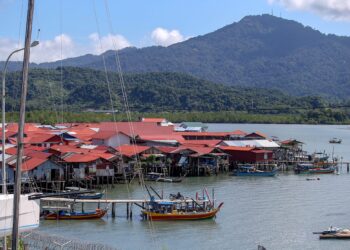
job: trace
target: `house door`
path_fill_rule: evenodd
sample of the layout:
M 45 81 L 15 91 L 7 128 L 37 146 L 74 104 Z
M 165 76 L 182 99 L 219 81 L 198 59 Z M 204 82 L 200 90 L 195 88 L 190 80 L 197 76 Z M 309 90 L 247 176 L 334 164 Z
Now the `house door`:
M 60 178 L 59 173 L 59 169 L 51 169 L 51 181 L 55 180 L 59 180 L 59 176 Z

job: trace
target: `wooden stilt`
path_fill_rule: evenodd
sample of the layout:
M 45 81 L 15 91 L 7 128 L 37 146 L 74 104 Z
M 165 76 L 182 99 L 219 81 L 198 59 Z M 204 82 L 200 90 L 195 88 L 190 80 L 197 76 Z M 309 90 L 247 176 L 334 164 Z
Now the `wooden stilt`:
M 117 204 L 113 203 L 112 204 L 112 218 L 115 218 L 116 214 L 115 213 L 115 205 Z
M 130 212 L 129 217 L 132 221 L 132 214 L 133 216 L 132 211 L 133 203 L 131 203 L 130 206 Z
M 129 219 L 129 203 L 126 203 L 126 207 L 127 211 L 126 209 L 127 219 Z

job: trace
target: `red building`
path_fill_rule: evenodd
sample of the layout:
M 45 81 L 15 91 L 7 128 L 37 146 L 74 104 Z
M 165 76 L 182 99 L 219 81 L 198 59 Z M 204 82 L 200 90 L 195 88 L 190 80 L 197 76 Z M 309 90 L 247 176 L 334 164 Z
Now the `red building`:
M 226 153 L 230 155 L 230 159 L 229 157 L 230 162 L 251 163 L 267 162 L 271 162 L 273 159 L 273 152 L 268 150 L 264 150 L 250 147 L 240 147 L 224 146 L 220 146 L 221 151 L 222 150 Z

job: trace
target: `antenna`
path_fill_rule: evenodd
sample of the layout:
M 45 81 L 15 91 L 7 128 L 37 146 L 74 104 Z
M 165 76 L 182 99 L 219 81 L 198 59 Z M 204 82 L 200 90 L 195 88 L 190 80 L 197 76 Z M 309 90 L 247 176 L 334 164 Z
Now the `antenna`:
M 40 27 L 37 31 L 37 36 L 36 40 L 39 41 L 40 30 L 41 32 Z

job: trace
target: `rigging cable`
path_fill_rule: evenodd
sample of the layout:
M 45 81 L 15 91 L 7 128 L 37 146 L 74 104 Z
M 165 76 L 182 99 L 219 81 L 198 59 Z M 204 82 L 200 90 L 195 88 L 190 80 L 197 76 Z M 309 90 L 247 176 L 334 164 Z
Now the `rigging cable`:
M 60 22 L 60 75 L 61 93 L 61 122 L 63 125 L 63 114 L 64 110 L 63 103 L 63 7 L 62 0 L 60 0 L 60 13 L 59 11 L 60 18 L 59 16 Z
M 113 125 L 115 133 L 118 133 L 118 127 L 116 119 L 116 114 L 114 106 L 114 102 L 111 89 L 111 85 L 110 80 L 108 74 L 105 57 L 102 53 L 102 59 L 105 77 L 105 79 L 108 91 L 110 104 L 112 112 L 113 121 Z M 103 49 L 103 44 L 102 44 L 100 28 L 99 21 L 96 9 L 95 0 L 92 0 L 93 9 L 96 27 L 97 31 L 97 35 L 99 43 L 100 50 L 102 51 Z M 121 152 L 117 151 L 120 157 L 122 164 L 124 164 L 123 158 Z M 126 185 L 127 189 L 127 193 L 129 200 L 130 198 L 130 192 L 128 184 Z M 117 137 L 117 142 L 119 145 L 121 144 L 120 139 L 121 138 Z
M 139 156 L 136 151 L 136 140 L 135 136 L 136 136 L 135 130 L 132 122 L 130 108 L 128 101 L 125 85 L 123 74 L 122 72 L 120 60 L 115 40 L 112 35 L 110 36 L 114 49 L 114 54 L 116 65 L 117 72 L 119 77 L 119 80 L 121 87 L 125 108 L 126 113 L 130 131 L 132 136 L 131 137 L 131 142 L 132 140 L 134 154 L 136 158 L 137 167 L 139 171 L 138 176 L 139 174 L 139 179 L 144 194 L 146 199 L 144 187 L 145 185 L 141 166 L 141 162 Z M 107 0 L 105 0 L 105 9 L 107 16 L 110 32 L 111 34 L 115 34 L 110 13 L 109 5 Z M 161 248 L 158 243 L 156 236 L 154 232 L 155 230 L 153 222 L 150 218 L 148 221 L 153 242 L 157 248 Z

